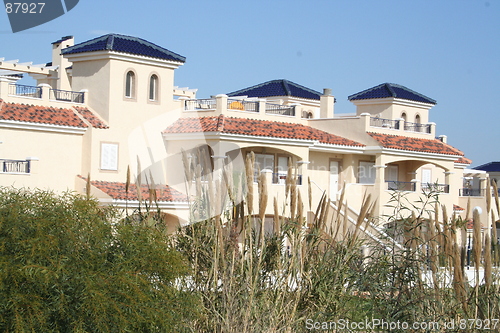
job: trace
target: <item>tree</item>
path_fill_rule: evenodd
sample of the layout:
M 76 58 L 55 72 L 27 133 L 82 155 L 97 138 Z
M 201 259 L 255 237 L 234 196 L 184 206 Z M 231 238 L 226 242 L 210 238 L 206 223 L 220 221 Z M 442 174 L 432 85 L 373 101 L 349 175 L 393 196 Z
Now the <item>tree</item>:
M 20 190 L 1 188 L 0 193 L 0 332 L 154 332 L 183 331 L 198 314 L 197 298 L 191 293 L 187 293 L 176 287 L 176 279 L 189 273 L 180 256 L 171 246 L 166 232 L 161 224 L 133 223 L 118 219 L 115 209 L 98 207 L 97 201 L 68 193 L 59 196 L 49 192 Z

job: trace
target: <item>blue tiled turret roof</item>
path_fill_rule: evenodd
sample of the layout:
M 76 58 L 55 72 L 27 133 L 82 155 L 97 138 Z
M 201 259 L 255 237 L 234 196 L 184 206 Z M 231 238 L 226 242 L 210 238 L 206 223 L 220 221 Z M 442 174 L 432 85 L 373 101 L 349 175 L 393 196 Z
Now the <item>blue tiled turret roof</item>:
M 388 98 L 392 97 L 394 98 L 403 99 L 425 103 L 432 104 L 436 104 L 437 102 L 430 98 L 401 85 L 390 83 L 384 83 L 377 86 L 368 89 L 348 97 L 349 101 L 355 100 L 370 99 Z
M 493 161 L 495 162 L 490 162 L 473 168 L 473 169 L 478 170 L 480 170 L 488 172 L 500 172 L 500 162 L 498 161 Z
M 284 96 L 290 96 L 308 99 L 313 99 L 320 100 L 321 93 L 287 80 L 281 79 L 279 80 L 274 80 L 266 82 L 250 87 L 226 94 L 231 97 L 234 96 L 243 96 L 263 98 L 267 97 Z
M 166 60 L 170 60 L 184 63 L 187 58 L 140 38 L 116 34 L 108 34 L 85 42 L 63 49 L 61 54 L 70 54 L 100 51 L 112 51 Z

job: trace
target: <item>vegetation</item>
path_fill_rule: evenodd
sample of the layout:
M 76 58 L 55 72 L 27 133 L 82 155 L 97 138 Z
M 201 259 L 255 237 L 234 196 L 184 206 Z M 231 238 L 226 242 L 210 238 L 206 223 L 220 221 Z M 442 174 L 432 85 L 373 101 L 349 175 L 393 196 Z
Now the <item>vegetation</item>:
M 188 321 L 197 316 L 197 299 L 194 295 L 179 291 L 175 286 L 175 279 L 188 274 L 188 269 L 183 263 L 179 254 L 171 248 L 169 240 L 160 225 L 155 226 L 144 223 L 133 223 L 125 220 L 119 221 L 115 210 L 98 207 L 97 202 L 69 193 L 59 196 L 43 191 L 32 192 L 3 188 L 0 193 L 0 332 L 162 332 L 183 331 Z
M 257 175 L 257 194 L 253 189 L 254 174 L 252 154 L 247 157 L 245 173 L 239 174 L 226 167 L 218 181 L 203 171 L 208 161 L 200 150 L 194 166 L 184 155 L 187 184 L 190 193 L 193 222 L 169 237 L 159 211 L 150 197 L 135 214 L 119 219 L 116 210 L 99 207 L 93 199 L 67 194 L 59 197 L 50 193 L 3 189 L 0 195 L 0 331 L 10 332 L 307 332 L 335 322 L 363 322 L 377 320 L 389 323 L 455 323 L 453 328 L 447 327 L 446 332 L 473 331 L 488 327 L 494 332 L 500 325 L 492 320 L 500 318 L 499 250 L 493 236 L 482 236 L 479 212 L 467 208 L 465 221 L 449 214 L 439 203 L 439 189 L 430 189 L 419 202 L 412 202 L 396 190 L 390 203 L 394 212 L 385 218 L 393 226 L 385 236 L 374 241 L 365 232 L 377 218 L 373 214 L 374 202 L 369 196 L 365 197 L 357 220 L 351 219 L 343 196 L 333 205 L 324 194 L 317 208 L 312 206 L 311 190 L 305 204 L 294 181 L 297 177 L 291 168 L 288 173 L 286 202 L 281 204 L 273 197 L 274 216 L 265 214 L 269 200 L 264 175 Z M 466 280 L 466 263 L 465 224 L 470 216 L 474 221 L 474 243 L 472 259 L 475 273 L 474 281 Z M 500 214 L 498 195 L 487 203 L 492 225 Z M 425 329 L 408 329 L 400 326 L 378 331 L 405 332 L 445 331 L 443 326 Z M 317 327 L 306 323 L 321 323 Z

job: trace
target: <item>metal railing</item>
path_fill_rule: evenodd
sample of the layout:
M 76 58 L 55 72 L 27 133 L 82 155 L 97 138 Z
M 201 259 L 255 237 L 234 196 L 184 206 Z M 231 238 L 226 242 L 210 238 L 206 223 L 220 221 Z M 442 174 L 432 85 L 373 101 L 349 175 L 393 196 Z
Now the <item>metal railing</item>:
M 78 92 L 70 91 L 55 89 L 50 89 L 52 95 L 54 96 L 55 100 L 62 101 L 64 101 L 76 103 L 84 103 L 84 93 L 82 92 Z
M 399 191 L 410 191 L 414 192 L 416 190 L 416 186 L 415 182 L 411 182 L 393 181 L 386 181 L 388 190 Z
M 11 83 L 10 85 L 9 83 L 9 94 L 12 95 L 25 97 L 36 98 L 41 98 L 42 94 L 42 88 L 40 87 L 24 85 L 16 84 Z
M 195 99 L 185 100 L 184 103 L 184 110 L 192 111 L 199 110 L 215 110 L 216 108 L 216 100 L 212 98 L 210 99 Z
M 463 189 L 459 189 L 459 196 L 484 196 L 485 194 L 485 190 L 483 189 L 477 189 L 465 188 L 461 188 Z
M 395 120 L 387 119 L 376 117 L 371 117 L 370 120 L 370 126 L 375 127 L 379 127 L 393 129 L 399 129 L 399 120 Z
M 28 160 L 10 160 L 0 159 L 0 172 L 3 173 L 24 173 L 29 174 L 30 172 L 30 161 Z
M 409 122 L 405 122 L 404 125 L 404 130 L 406 131 L 410 131 L 424 133 L 431 133 L 431 125 L 429 124 L 424 124 Z
M 255 101 L 248 101 L 242 100 L 228 99 L 227 102 L 227 108 L 231 110 L 236 110 L 252 112 L 259 112 L 259 103 Z
M 422 191 L 429 191 L 443 193 L 449 193 L 449 185 L 447 184 L 426 183 L 425 183 L 422 183 L 421 186 Z
M 289 106 L 277 104 L 274 104 L 266 103 L 266 113 L 270 114 L 283 115 L 291 116 L 295 116 L 295 107 L 293 106 Z
M 283 173 L 273 173 L 272 176 L 272 183 L 275 184 L 286 184 L 287 174 Z M 302 185 L 302 175 L 297 175 L 296 181 L 296 185 Z

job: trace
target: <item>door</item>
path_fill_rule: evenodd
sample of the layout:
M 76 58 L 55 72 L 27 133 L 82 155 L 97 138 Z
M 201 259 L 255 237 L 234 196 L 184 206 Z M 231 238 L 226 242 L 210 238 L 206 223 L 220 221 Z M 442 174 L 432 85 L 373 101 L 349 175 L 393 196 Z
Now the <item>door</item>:
M 336 201 L 337 197 L 338 190 L 339 174 L 339 162 L 337 161 L 330 161 L 330 175 L 329 184 L 330 182 L 329 189 L 329 194 L 330 198 L 332 201 Z

